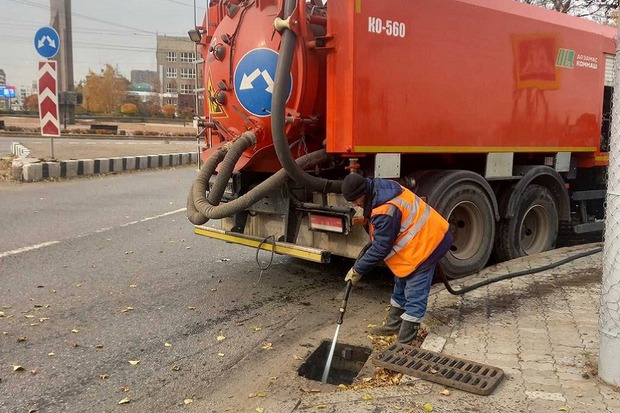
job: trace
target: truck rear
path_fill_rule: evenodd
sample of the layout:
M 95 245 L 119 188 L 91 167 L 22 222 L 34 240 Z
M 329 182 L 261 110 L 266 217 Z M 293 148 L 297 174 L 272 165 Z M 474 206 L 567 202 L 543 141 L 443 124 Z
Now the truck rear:
M 196 28 L 204 61 L 203 167 L 188 199 L 188 215 L 198 234 L 325 263 L 332 254 L 355 258 L 368 239 L 361 214 L 347 204 L 339 193 L 340 180 L 349 173 L 393 179 L 413 190 L 448 219 L 455 244 L 440 266 L 446 275 L 459 278 L 482 269 L 493 255 L 499 261 L 553 249 L 560 231 L 588 232 L 602 230 L 615 46 L 615 28 L 508 0 L 366 1 L 337 1 L 257 0 L 253 1 L 211 1 L 203 26 Z M 220 219 L 221 230 L 205 226 L 207 219 Z

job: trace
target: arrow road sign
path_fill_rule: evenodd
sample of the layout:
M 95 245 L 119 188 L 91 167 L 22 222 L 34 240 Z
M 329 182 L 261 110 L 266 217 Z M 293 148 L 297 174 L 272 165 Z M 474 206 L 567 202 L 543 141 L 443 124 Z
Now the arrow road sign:
M 256 116 L 265 117 L 271 115 L 271 103 L 273 92 L 275 73 L 278 57 L 278 53 L 272 49 L 264 48 L 258 48 L 250 51 L 243 56 L 237 65 L 234 75 L 235 94 L 241 105 L 250 113 Z M 292 74 L 289 78 L 287 101 L 290 96 L 292 88 Z
M 59 36 L 55 29 L 51 27 L 45 26 L 39 29 L 36 33 L 34 39 L 34 45 L 37 52 L 43 57 L 48 59 L 54 57 L 58 52 L 60 47 L 60 43 Z
M 60 136 L 60 131 L 59 112 L 57 94 L 57 82 L 56 61 L 39 62 L 38 96 L 41 131 L 42 136 Z

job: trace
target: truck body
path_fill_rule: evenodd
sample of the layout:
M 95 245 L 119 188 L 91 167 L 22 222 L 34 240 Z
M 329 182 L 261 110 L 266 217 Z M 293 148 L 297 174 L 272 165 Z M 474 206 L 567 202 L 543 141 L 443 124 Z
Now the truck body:
M 221 199 L 209 199 L 209 208 L 228 203 L 249 194 L 283 167 L 291 177 L 270 188 L 256 201 L 221 218 L 221 231 L 199 224 L 194 230 L 198 234 L 327 263 L 332 254 L 355 258 L 369 239 L 360 212 L 351 209 L 331 183 L 351 173 L 397 180 L 425 199 L 449 221 L 455 245 L 441 263 L 443 273 L 456 278 L 482 269 L 492 255 L 500 261 L 552 249 L 561 231 L 585 232 L 602 230 L 605 175 L 608 157 L 616 28 L 509 0 L 368 1 L 241 0 L 237 1 L 211 1 L 203 25 L 197 28 L 203 59 L 205 116 L 201 118 L 205 144 L 200 157 L 212 166 L 206 193 L 227 183 Z M 253 138 L 227 167 L 208 161 L 250 132 Z M 329 158 L 303 167 L 310 181 L 293 172 L 285 157 L 299 158 L 323 150 Z

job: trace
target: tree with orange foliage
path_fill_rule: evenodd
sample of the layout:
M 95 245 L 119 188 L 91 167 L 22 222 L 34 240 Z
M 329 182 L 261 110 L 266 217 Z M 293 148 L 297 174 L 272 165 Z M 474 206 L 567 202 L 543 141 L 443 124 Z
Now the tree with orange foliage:
M 126 96 L 128 88 L 129 81 L 118 73 L 111 65 L 106 64 L 106 68 L 102 70 L 100 75 L 95 74 L 91 69 L 83 84 L 83 107 L 87 112 L 111 114 L 118 111 Z
M 23 106 L 26 111 L 33 112 L 38 112 L 38 96 L 37 94 L 33 94 L 28 96 L 27 96 L 24 101 Z

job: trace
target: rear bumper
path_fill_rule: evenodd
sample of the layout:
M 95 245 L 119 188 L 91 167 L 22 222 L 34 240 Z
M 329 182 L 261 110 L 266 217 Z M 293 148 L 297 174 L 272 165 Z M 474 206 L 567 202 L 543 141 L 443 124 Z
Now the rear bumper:
M 265 241 L 264 239 L 238 233 L 231 232 L 218 229 L 201 226 L 195 226 L 194 231 L 195 234 L 221 240 L 227 242 L 255 248 L 260 248 L 268 251 L 272 251 L 272 244 L 269 240 Z M 275 242 L 274 252 L 282 255 L 286 255 L 319 263 L 329 263 L 331 258 L 330 252 L 325 250 L 302 246 L 284 242 Z

